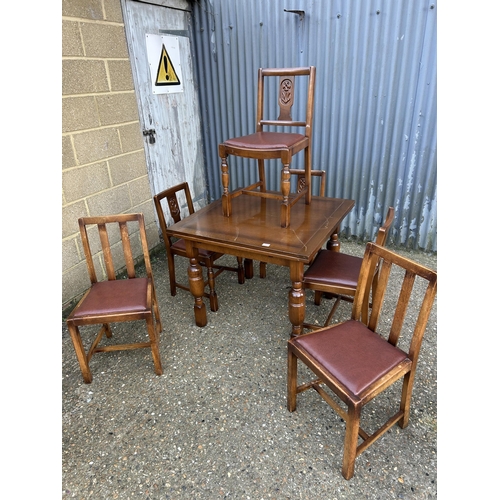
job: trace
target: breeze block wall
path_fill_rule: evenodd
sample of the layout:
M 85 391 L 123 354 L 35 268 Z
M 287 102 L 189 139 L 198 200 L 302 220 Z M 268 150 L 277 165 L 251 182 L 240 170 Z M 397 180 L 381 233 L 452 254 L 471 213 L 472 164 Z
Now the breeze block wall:
M 160 243 L 147 171 L 144 147 L 121 8 L 120 0 L 63 0 L 62 5 L 62 307 L 63 311 L 76 302 L 90 285 L 77 222 L 78 217 L 140 212 L 145 216 L 149 249 L 153 249 Z

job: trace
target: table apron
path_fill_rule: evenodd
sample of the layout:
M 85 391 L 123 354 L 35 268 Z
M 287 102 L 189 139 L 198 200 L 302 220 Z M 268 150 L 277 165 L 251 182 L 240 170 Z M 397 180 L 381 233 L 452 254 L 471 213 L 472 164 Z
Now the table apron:
M 271 251 L 235 247 L 228 244 L 223 244 L 205 241 L 193 240 L 184 236 L 183 237 L 187 244 L 188 240 L 195 248 L 202 248 L 209 251 L 217 252 L 236 256 L 278 265 L 290 267 L 291 262 L 297 262 L 308 263 L 309 259 L 308 256 L 299 257 L 295 255 L 281 255 L 274 253 Z

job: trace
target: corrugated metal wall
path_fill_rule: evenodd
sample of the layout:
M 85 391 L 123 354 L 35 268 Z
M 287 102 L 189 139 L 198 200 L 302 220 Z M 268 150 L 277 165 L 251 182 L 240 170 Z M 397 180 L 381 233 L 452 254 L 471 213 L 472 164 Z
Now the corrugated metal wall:
M 222 193 L 218 144 L 228 138 L 255 132 L 257 69 L 263 67 L 317 66 L 313 136 L 313 168 L 327 170 L 326 196 L 353 198 L 357 204 L 342 226 L 342 234 L 371 241 L 389 206 L 395 206 L 396 217 L 388 239 L 391 244 L 436 252 L 437 241 L 436 76 L 436 2 L 417 0 L 272 0 L 198 0 L 193 2 L 195 64 L 198 75 L 209 194 L 212 200 L 220 197 Z M 231 189 L 257 181 L 257 167 L 246 160 L 230 157 Z M 279 190 L 280 165 L 267 167 L 268 188 Z M 296 168 L 303 166 L 303 154 L 299 154 L 291 165 Z M 299 99 L 293 109 L 304 107 Z

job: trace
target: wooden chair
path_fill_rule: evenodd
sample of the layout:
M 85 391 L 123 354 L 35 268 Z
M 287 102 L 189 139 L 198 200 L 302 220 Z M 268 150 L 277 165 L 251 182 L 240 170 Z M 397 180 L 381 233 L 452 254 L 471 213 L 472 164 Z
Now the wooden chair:
M 323 326 L 329 325 L 339 305 L 341 300 L 352 302 L 356 291 L 362 262 L 362 258 L 330 250 L 320 250 L 312 263 L 304 273 L 303 284 L 305 289 L 315 290 L 315 304 L 320 305 L 323 293 L 330 298 L 334 297 L 335 301 Z M 385 246 L 388 233 L 394 219 L 394 208 L 389 206 L 384 224 L 379 228 L 375 243 L 380 246 Z M 303 327 L 310 329 L 318 329 L 322 326 L 304 322 Z M 373 288 L 377 287 L 377 274 L 374 275 Z M 363 319 L 366 320 L 368 309 L 363 311 Z
M 296 176 L 296 193 L 302 192 L 306 188 L 305 169 L 289 169 L 291 176 Z M 318 192 L 321 197 L 325 196 L 326 184 L 326 172 L 323 170 L 311 170 L 311 186 L 314 184 L 313 177 L 319 177 L 319 188 Z M 260 266 L 259 270 L 260 274 L 260 278 L 266 278 L 266 262 L 260 262 Z M 251 271 L 251 276 L 247 274 L 246 277 L 253 277 L 253 271 Z
M 224 216 L 231 216 L 231 199 L 242 194 L 283 200 L 280 221 L 281 227 L 288 227 L 290 223 L 290 209 L 303 195 L 307 204 L 311 203 L 311 156 L 314 95 L 316 67 L 258 69 L 258 77 L 256 133 L 229 139 L 219 145 L 219 155 L 221 159 L 222 183 L 223 187 L 222 202 Z M 258 166 L 259 181 L 249 186 L 229 192 L 229 171 L 227 161 L 228 155 L 256 159 Z M 303 191 L 295 194 L 290 194 L 290 166 L 293 156 L 304 149 L 304 160 L 305 179 Z M 308 81 L 305 117 L 300 120 L 293 120 L 291 112 L 295 97 L 295 77 L 307 77 Z M 275 119 L 265 119 L 265 106 L 264 87 L 272 82 L 268 81 L 273 78 L 279 78 L 278 95 L 279 116 Z M 282 164 L 281 181 L 281 193 L 268 191 L 266 185 L 264 160 L 280 159 Z M 289 132 L 279 132 L 266 130 L 270 127 L 288 127 Z M 297 128 L 303 128 L 303 133 L 292 132 Z
M 124 214 L 96 217 L 86 217 L 78 219 L 82 243 L 91 282 L 91 286 L 66 320 L 85 383 L 92 383 L 92 376 L 89 363 L 94 353 L 143 348 L 151 348 L 155 372 L 159 376 L 162 372 L 158 341 L 162 326 L 150 262 L 143 214 Z M 123 344 L 99 345 L 105 333 L 108 338 L 112 337 L 110 323 L 132 322 L 130 321 L 145 320 L 150 341 Z M 79 326 L 103 324 L 87 353 L 84 348 Z M 142 247 L 146 277 L 137 277 L 132 249 L 138 245 Z M 122 268 L 126 268 L 127 279 L 117 279 L 116 271 Z
M 354 474 L 355 458 L 395 424 L 405 429 L 409 421 L 410 403 L 420 348 L 437 289 L 437 276 L 436 272 L 373 243 L 367 243 L 350 320 L 292 338 L 288 342 L 288 357 L 287 402 L 289 411 L 295 411 L 297 395 L 310 388 L 315 389 L 325 400 L 346 422 L 342 471 L 344 478 L 349 480 Z M 370 434 L 360 427 L 362 407 L 403 377 L 401 396 L 398 411 L 376 430 Z M 373 297 L 373 306 L 367 323 L 361 320 L 363 302 L 367 300 L 374 267 L 380 264 L 379 285 Z M 313 381 L 297 385 L 298 358 L 318 377 Z M 383 400 L 390 400 L 394 391 L 386 391 Z M 382 410 L 386 416 L 395 410 L 390 408 Z M 388 297 L 394 297 L 393 301 L 383 300 Z M 363 442 L 358 445 L 359 436 Z M 403 341 L 408 348 L 402 346 Z
M 306 188 L 306 173 L 305 169 L 289 169 L 291 176 L 296 176 L 296 185 L 295 192 L 299 193 L 303 192 Z M 326 189 L 326 172 L 323 170 L 317 170 L 311 169 L 311 187 L 314 183 L 313 177 L 319 178 L 319 182 L 318 195 L 324 198 Z
M 181 210 L 180 195 L 183 194 L 187 205 L 189 215 L 194 213 L 194 207 L 188 183 L 184 182 L 158 193 L 154 197 L 154 202 L 160 225 L 166 249 L 169 270 L 170 286 L 171 295 L 175 297 L 177 288 L 190 291 L 189 286 L 176 281 L 174 256 L 178 255 L 187 258 L 186 245 L 183 239 L 173 241 L 171 237 L 167 235 L 166 230 L 168 226 L 166 220 L 164 208 L 162 206 L 162 200 L 166 200 L 166 206 L 174 223 L 181 220 Z M 205 292 L 204 296 L 209 299 L 211 311 L 218 311 L 218 300 L 215 288 L 215 278 L 224 270 L 237 272 L 238 276 L 238 283 L 243 284 L 245 280 L 243 261 L 242 257 L 237 258 L 238 266 L 233 268 L 229 266 L 216 265 L 215 261 L 224 255 L 223 253 L 218 253 L 200 249 L 198 257 L 199 263 L 207 268 L 207 279 L 204 284 L 209 286 L 209 292 Z

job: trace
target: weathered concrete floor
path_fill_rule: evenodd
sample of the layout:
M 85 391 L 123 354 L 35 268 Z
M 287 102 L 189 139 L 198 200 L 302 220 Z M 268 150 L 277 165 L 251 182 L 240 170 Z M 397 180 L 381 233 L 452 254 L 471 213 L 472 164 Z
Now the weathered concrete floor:
M 91 385 L 84 384 L 66 327 L 62 325 L 62 497 L 84 499 L 214 499 L 218 498 L 259 499 L 427 499 L 437 497 L 437 458 L 436 454 L 437 384 L 436 350 L 437 342 L 436 302 L 424 341 L 413 395 L 410 425 L 403 431 L 396 426 L 357 459 L 355 475 L 351 481 L 344 481 L 341 470 L 344 424 L 330 407 L 312 390 L 299 395 L 297 412 L 289 413 L 286 408 L 286 344 L 291 328 L 288 318 L 287 294 L 290 285 L 288 269 L 268 264 L 268 278 L 260 280 L 256 264 L 254 278 L 239 286 L 235 273 L 224 273 L 216 279 L 220 307 L 217 313 L 211 312 L 207 303 L 208 325 L 204 328 L 195 327 L 192 296 L 180 289 L 176 297 L 170 295 L 166 261 L 163 252 L 153 257 L 153 270 L 159 298 L 164 330 L 161 335 L 161 351 L 164 375 L 155 376 L 149 350 L 124 351 L 111 354 L 97 353 L 90 363 L 95 377 Z M 324 301 L 321 307 L 314 306 L 312 293 L 307 293 L 307 320 L 324 318 L 331 301 Z M 402 254 L 436 269 L 436 256 L 398 250 Z M 365 247 L 354 242 L 342 241 L 342 251 L 362 256 Z M 385 414 L 382 402 L 366 409 L 367 420 Z M 350 304 L 342 304 L 335 320 L 346 319 L 350 312 Z M 186 275 L 186 261 L 179 258 L 178 276 Z M 224 260 L 232 265 L 236 258 L 226 255 Z M 126 338 L 134 329 L 121 330 Z

